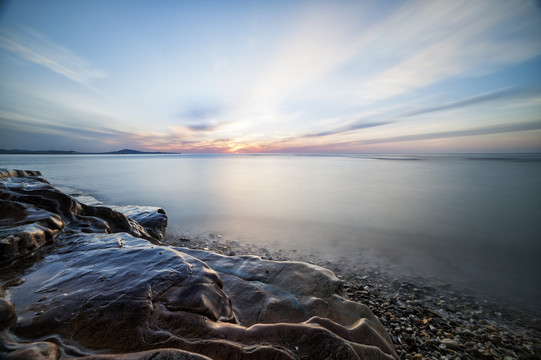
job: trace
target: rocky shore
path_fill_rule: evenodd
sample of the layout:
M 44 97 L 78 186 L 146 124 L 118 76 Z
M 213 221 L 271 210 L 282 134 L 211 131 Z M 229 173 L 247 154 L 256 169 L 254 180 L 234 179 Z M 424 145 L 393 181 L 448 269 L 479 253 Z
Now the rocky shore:
M 9 359 L 327 359 L 399 359 L 392 339 L 379 320 L 366 305 L 352 299 L 347 292 L 353 289 L 324 267 L 299 261 L 277 261 L 250 255 L 228 254 L 162 243 L 168 219 L 163 209 L 137 206 L 111 207 L 80 201 L 56 188 L 35 171 L 0 170 L 0 358 Z
M 0 358 L 13 359 L 224 359 L 228 358 L 251 359 L 533 359 L 541 359 L 541 322 L 534 314 L 513 310 L 444 285 L 418 279 L 397 278 L 374 266 L 336 262 L 312 254 L 261 248 L 255 245 L 226 240 L 216 233 L 200 238 L 165 233 L 167 218 L 164 209 L 138 206 L 104 206 L 94 199 L 54 187 L 37 172 L 0 170 Z
M 169 234 L 164 239 L 164 243 L 196 249 L 201 249 L 227 255 L 253 254 L 265 259 L 282 261 L 289 260 L 302 261 L 323 266 L 331 270 L 342 280 L 349 299 L 368 305 L 389 333 L 397 352 L 402 359 L 541 359 L 541 319 L 533 314 L 504 307 L 497 303 L 452 289 L 448 284 L 439 284 L 435 285 L 421 279 L 397 279 L 378 268 L 330 261 L 317 256 L 304 254 L 295 251 L 271 250 L 254 245 L 225 240 L 219 234 L 210 234 L 204 237 L 193 237 Z

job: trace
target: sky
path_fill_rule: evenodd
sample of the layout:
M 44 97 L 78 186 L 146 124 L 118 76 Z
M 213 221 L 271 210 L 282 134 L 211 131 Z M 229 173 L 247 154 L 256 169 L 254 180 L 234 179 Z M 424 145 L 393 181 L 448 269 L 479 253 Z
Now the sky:
M 340 153 L 541 152 L 541 2 L 521 1 L 428 1 L 293 1 L 124 1 L 21 0 L 2 2 L 0 9 L 0 149 L 110 151 L 126 148 L 141 150 L 192 153 Z

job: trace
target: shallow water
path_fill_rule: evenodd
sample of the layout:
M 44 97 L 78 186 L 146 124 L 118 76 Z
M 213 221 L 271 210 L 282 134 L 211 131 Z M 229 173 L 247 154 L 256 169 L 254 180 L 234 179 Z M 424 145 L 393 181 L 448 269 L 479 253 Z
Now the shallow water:
M 381 266 L 385 269 L 410 276 L 418 275 L 498 297 L 515 304 L 532 305 L 541 303 L 541 184 L 541 155 L 476 155 L 164 155 L 0 155 L 0 167 L 39 170 L 55 185 L 81 189 L 106 203 L 119 205 L 134 204 L 162 206 L 169 216 L 169 231 L 198 237 L 213 234 L 274 249 L 293 249 L 318 254 L 330 259 Z

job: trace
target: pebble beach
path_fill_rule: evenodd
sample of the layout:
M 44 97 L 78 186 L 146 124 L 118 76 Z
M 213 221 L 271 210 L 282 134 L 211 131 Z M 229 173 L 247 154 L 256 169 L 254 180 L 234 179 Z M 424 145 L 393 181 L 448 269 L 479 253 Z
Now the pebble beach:
M 448 284 L 431 284 L 419 279 L 394 278 L 381 269 L 374 267 L 353 266 L 303 254 L 296 251 L 270 250 L 253 245 L 224 239 L 219 235 L 213 234 L 203 237 L 193 237 L 169 234 L 164 238 L 164 244 L 211 251 L 225 255 L 256 255 L 268 260 L 287 261 L 303 261 L 331 269 L 343 282 L 344 289 L 350 299 L 367 305 L 378 318 L 389 334 L 401 359 L 500 359 L 504 360 L 541 358 L 541 319 L 534 314 L 505 307 L 495 302 L 453 289 Z

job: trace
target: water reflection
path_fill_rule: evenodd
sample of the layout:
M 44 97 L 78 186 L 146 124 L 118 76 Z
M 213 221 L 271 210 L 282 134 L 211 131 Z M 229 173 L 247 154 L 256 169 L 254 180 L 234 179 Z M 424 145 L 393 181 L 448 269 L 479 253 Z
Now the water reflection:
M 541 289 L 536 280 L 541 276 L 541 266 L 537 260 L 541 255 L 541 200 L 541 164 L 535 156 L 512 155 L 516 161 L 509 161 L 509 156 L 489 157 L 491 161 L 483 161 L 484 156 L 438 156 L 416 155 L 383 157 L 397 161 L 382 161 L 380 156 L 315 156 L 182 155 L 168 156 L 2 156 L 0 166 L 41 170 L 52 183 L 87 190 L 106 203 L 122 205 L 130 204 L 157 205 L 165 208 L 169 217 L 169 230 L 192 235 L 219 233 L 228 239 L 237 239 L 267 247 L 291 249 L 307 252 L 317 252 L 329 258 L 344 258 L 348 261 L 378 263 L 404 273 L 419 274 L 509 297 L 519 295 L 534 302 L 541 301 Z M 414 158 L 420 161 L 400 161 Z

